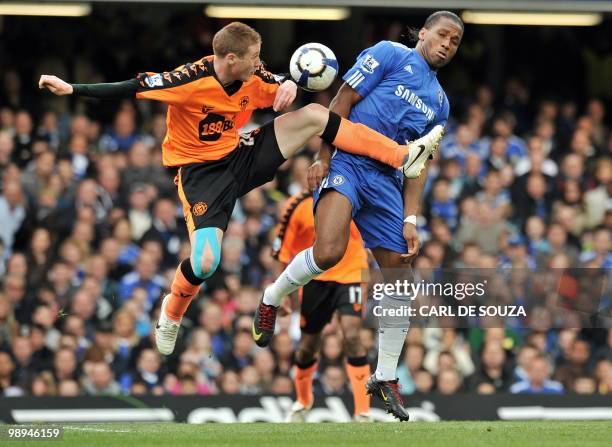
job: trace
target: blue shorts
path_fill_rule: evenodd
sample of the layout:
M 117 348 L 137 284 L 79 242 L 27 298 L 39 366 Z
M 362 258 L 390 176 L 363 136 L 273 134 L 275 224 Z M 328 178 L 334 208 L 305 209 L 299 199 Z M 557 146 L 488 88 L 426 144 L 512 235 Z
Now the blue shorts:
M 403 235 L 403 198 L 402 191 L 403 179 L 400 171 L 389 167 L 384 166 L 363 157 L 353 155 L 340 151 L 336 151 L 331 161 L 328 175 L 322 182 L 321 186 L 314 194 L 314 207 L 325 190 L 335 190 L 347 197 L 352 205 L 352 216 L 361 234 L 367 249 L 384 248 L 402 254 L 407 253 L 408 247 Z

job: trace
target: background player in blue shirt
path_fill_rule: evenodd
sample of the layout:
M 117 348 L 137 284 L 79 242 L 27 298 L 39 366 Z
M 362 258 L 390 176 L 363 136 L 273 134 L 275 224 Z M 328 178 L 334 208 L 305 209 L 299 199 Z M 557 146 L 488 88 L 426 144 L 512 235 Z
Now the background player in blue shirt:
M 367 248 L 371 249 L 380 267 L 385 269 L 398 268 L 415 257 L 420 247 L 415 218 L 419 211 L 421 195 L 427 175 L 404 169 L 405 180 L 401 173 L 372 159 L 335 150 L 330 161 L 330 152 L 322 151 L 309 173 L 311 187 L 319 186 L 315 193 L 315 221 L 317 238 L 313 247 L 297 255 L 273 285 L 267 287 L 257 314 L 271 315 L 284 297 L 334 265 L 343 257 L 347 247 L 351 218 L 357 224 Z M 449 115 L 448 100 L 436 77 L 437 70 L 451 61 L 463 37 L 463 22 L 452 12 L 440 11 L 430 15 L 418 33 L 418 41 L 414 49 L 395 42 L 383 41 L 362 52 L 354 66 L 343 76 L 344 82 L 329 108 L 354 122 L 361 123 L 403 144 L 426 134 L 437 125 L 445 125 Z M 403 421 L 409 419 L 398 392 L 396 369 L 409 324 L 406 318 L 398 327 L 386 327 L 379 331 L 379 352 L 377 370 L 368 383 L 368 391 L 382 399 L 387 410 Z M 399 303 L 397 297 L 384 297 L 383 307 L 393 307 Z

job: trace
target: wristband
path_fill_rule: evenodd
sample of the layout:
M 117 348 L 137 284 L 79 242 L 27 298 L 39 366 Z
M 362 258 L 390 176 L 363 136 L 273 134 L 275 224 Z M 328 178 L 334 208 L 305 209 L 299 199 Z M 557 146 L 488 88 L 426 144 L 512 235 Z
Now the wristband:
M 404 223 L 408 223 L 412 224 L 416 226 L 417 224 L 417 216 L 415 215 L 409 215 L 404 219 Z

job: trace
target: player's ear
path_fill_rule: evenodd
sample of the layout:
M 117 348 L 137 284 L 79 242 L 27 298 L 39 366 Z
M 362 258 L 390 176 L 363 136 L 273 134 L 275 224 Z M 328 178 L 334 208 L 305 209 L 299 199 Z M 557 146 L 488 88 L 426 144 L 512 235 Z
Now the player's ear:
M 425 37 L 426 34 L 428 30 L 426 30 L 428 29 L 423 27 L 423 28 L 420 29 L 418 35 L 420 41 L 424 41 Z

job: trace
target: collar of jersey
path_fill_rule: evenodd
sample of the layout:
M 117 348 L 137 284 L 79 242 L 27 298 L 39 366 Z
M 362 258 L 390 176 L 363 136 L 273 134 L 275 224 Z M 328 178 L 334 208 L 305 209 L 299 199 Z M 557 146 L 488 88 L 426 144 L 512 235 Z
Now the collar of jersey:
M 213 58 L 209 59 L 205 59 L 204 63 L 206 64 L 210 72 L 228 96 L 231 96 L 237 92 L 242 87 L 243 81 L 235 81 L 227 85 L 223 85 L 218 78 L 214 69 L 214 65 Z

